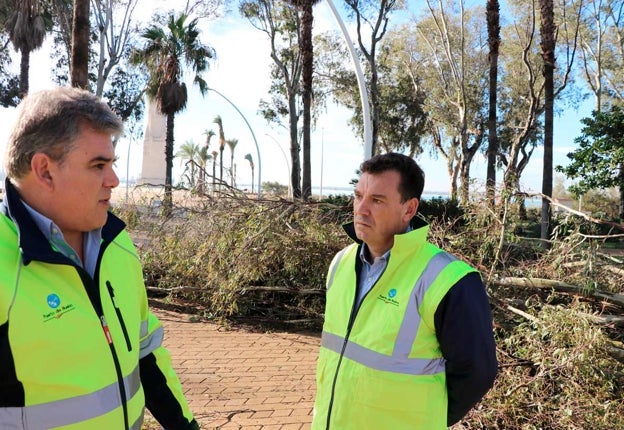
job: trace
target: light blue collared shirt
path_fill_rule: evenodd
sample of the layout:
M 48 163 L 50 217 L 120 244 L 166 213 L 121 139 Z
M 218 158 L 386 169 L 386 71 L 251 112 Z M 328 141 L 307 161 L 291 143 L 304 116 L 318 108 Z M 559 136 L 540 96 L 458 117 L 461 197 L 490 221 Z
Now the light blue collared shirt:
M 371 265 L 366 256 L 368 252 L 368 247 L 366 243 L 363 243 L 359 255 L 359 257 L 362 262 L 362 266 L 360 274 L 360 281 L 357 290 L 356 308 L 358 309 L 364 297 L 372 288 L 384 272 L 387 266 L 390 257 L 391 249 L 382 255 L 374 259 Z M 408 226 L 406 233 L 412 230 L 411 226 Z
M 71 246 L 66 241 L 60 229 L 54 222 L 31 207 L 22 200 L 22 202 L 38 227 L 49 242 L 54 250 L 62 254 L 70 259 L 77 265 L 83 268 L 94 278 L 94 275 L 100 248 L 102 228 L 90 231 L 86 234 L 83 234 L 83 246 L 84 262 L 80 260 L 79 256 Z

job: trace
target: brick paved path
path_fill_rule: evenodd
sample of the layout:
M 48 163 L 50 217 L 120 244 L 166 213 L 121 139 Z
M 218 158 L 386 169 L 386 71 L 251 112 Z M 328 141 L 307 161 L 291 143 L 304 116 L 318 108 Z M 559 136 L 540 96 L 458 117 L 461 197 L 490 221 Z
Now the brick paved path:
M 228 329 L 209 322 L 190 322 L 187 315 L 156 309 L 152 309 L 165 326 L 164 344 L 169 350 L 191 407 L 202 429 L 297 430 L 310 428 L 315 388 L 314 375 L 320 339 L 319 335 L 281 332 L 253 332 L 238 328 Z

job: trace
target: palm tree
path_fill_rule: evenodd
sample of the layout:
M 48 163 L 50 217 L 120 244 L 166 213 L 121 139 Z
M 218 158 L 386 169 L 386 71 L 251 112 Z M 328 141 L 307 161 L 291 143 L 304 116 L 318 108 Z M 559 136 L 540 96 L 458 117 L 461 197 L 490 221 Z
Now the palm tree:
M 189 185 L 191 189 L 195 188 L 196 182 L 196 168 L 199 163 L 199 158 L 200 148 L 198 144 L 192 141 L 187 141 L 181 145 L 180 149 L 176 152 L 175 156 L 181 158 L 182 162 L 186 164 L 185 172 L 183 175 L 187 174 Z
M 498 152 L 497 121 L 497 97 L 498 63 L 500 40 L 500 6 L 498 0 L 487 0 L 486 13 L 488 33 L 489 55 L 490 68 L 489 75 L 489 107 L 488 130 L 487 167 L 486 187 L 487 201 L 489 206 L 493 207 L 495 200 L 496 178 L 496 157 Z
M 89 17 L 90 15 L 90 0 L 74 0 L 74 10 L 72 26 L 72 40 L 70 68 L 71 68 L 71 86 L 86 89 L 88 88 L 88 73 L 89 53 L 90 31 Z
M 311 196 L 311 163 L 310 159 L 311 141 L 311 111 L 312 89 L 313 61 L 313 47 L 312 38 L 313 16 L 313 6 L 321 1 L 319 0 L 287 0 L 287 2 L 298 8 L 301 12 L 301 22 L 302 22 L 300 47 L 301 51 L 302 67 L 302 80 L 303 122 L 302 126 L 303 140 L 303 155 L 302 178 L 302 196 L 305 201 Z
M 193 80 L 198 86 L 202 94 L 206 93 L 208 87 L 201 75 L 208 67 L 208 60 L 215 56 L 213 49 L 201 43 L 196 18 L 187 24 L 187 15 L 181 14 L 176 18 L 172 12 L 165 27 L 156 24 L 145 30 L 142 36 L 146 41 L 144 48 L 134 52 L 131 59 L 132 63 L 144 65 L 150 73 L 147 94 L 156 101 L 159 111 L 167 117 L 165 153 L 166 165 L 164 209 L 168 213 L 172 207 L 172 176 L 174 137 L 174 119 L 176 114 L 184 109 L 188 100 L 187 88 L 183 80 L 183 62 L 192 69 L 195 75 Z
M 206 191 L 206 168 L 208 161 L 212 159 L 212 156 L 209 152 L 208 146 L 203 146 L 199 149 L 198 156 L 199 165 L 198 182 L 198 193 L 201 195 L 205 195 Z
M 226 141 L 224 134 L 222 120 L 219 114 L 214 118 L 213 123 L 217 124 L 219 131 L 219 141 L 220 167 L 219 186 L 220 188 L 223 181 L 223 152 L 225 147 Z
M 542 194 L 547 197 L 542 197 L 541 220 L 541 231 L 542 247 L 548 247 L 547 239 L 549 238 L 551 229 L 551 208 L 548 198 L 552 197 L 553 179 L 553 144 L 554 80 L 556 33 L 556 27 L 554 21 L 554 7 L 553 0 L 540 0 L 541 16 L 541 25 L 540 29 L 541 39 L 541 47 L 543 62 L 544 88 L 544 148 Z
M 216 188 L 216 161 L 218 156 L 218 152 L 216 151 L 212 151 L 212 162 L 213 160 L 212 167 L 212 179 L 213 177 L 212 184 L 212 190 L 214 194 L 214 192 Z
M 251 176 L 252 180 L 251 185 L 251 189 L 253 192 L 254 188 L 254 165 L 252 157 L 250 153 L 247 153 L 244 158 L 249 162 L 251 170 Z
M 206 174 L 206 170 L 207 161 L 211 159 L 212 157 L 208 151 L 209 151 L 210 142 L 212 137 L 217 134 L 211 129 L 207 130 L 203 133 L 206 137 L 205 145 L 202 149 L 202 160 L 205 161 L 202 167 L 202 180 L 200 192 L 201 194 L 205 194 Z M 213 187 L 214 185 L 214 171 L 213 173 Z
M 230 149 L 231 155 L 230 171 L 231 179 L 231 186 L 234 187 L 235 180 L 234 157 L 234 152 L 235 148 L 238 143 L 238 139 L 228 139 L 226 142 Z
M 20 51 L 21 55 L 20 74 L 20 82 L 19 97 L 22 98 L 28 93 L 29 87 L 29 75 L 30 53 L 42 46 L 46 33 L 44 20 L 42 16 L 42 6 L 39 0 L 15 0 L 15 10 L 10 16 L 6 25 L 7 30 L 10 39 L 16 51 Z

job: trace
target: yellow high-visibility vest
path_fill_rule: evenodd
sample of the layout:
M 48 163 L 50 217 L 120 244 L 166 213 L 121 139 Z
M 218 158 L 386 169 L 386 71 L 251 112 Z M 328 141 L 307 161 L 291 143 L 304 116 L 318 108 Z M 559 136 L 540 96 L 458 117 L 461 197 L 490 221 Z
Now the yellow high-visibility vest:
M 181 388 L 171 366 L 169 354 L 162 347 L 163 329 L 159 321 L 149 312 L 146 293 L 143 283 L 141 266 L 131 239 L 125 231 L 121 231 L 102 253 L 94 279 L 82 270 L 54 258 L 47 250 L 41 253 L 49 256 L 25 262 L 19 247 L 16 225 L 5 215 L 0 213 L 0 344 L 0 429 L 140 430 L 143 420 L 145 400 L 140 377 L 139 360 L 152 352 L 163 371 L 168 382 L 173 381 L 172 387 Z M 179 395 L 185 416 L 192 417 L 180 390 L 174 394 Z M 93 303 L 93 297 L 99 297 L 101 313 Z M 45 241 L 41 245 L 43 251 L 47 245 Z
M 434 317 L 437 306 L 454 284 L 475 269 L 426 241 L 428 226 L 395 237 L 387 267 L 379 279 L 362 301 L 359 310 L 355 310 L 356 280 L 355 268 L 360 248 L 355 244 L 344 249 L 332 260 L 327 279 L 327 295 L 324 324 L 317 368 L 317 391 L 312 429 L 360 430 L 367 429 L 407 429 L 434 430 L 447 428 L 447 398 L 445 364 L 435 332 Z

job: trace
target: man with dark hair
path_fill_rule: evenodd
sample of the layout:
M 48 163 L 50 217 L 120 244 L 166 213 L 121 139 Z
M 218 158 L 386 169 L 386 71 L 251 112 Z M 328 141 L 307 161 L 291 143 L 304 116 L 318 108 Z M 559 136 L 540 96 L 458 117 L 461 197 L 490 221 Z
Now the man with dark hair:
M 115 158 L 111 137 L 121 133 L 122 124 L 108 106 L 89 92 L 73 88 L 58 88 L 29 94 L 19 106 L 17 119 L 8 141 L 6 164 L 5 199 L 0 209 L 0 429 L 33 429 L 64 428 L 91 430 L 141 430 L 145 405 L 166 430 L 199 429 L 184 398 L 181 385 L 171 365 L 170 355 L 162 345 L 163 327 L 149 310 L 140 261 L 123 222 L 108 211 L 112 190 L 120 183 L 113 169 Z
M 443 429 L 459 421 L 492 387 L 497 371 L 496 353 L 488 298 L 479 273 L 469 265 L 427 242 L 428 224 L 416 214 L 424 185 L 424 173 L 413 159 L 395 152 L 376 156 L 364 162 L 354 195 L 354 222 L 344 228 L 355 242 L 334 257 L 328 272 L 325 316 L 317 372 L 317 391 L 312 429 L 360 430 L 365 429 L 408 429 L 431 430 Z

